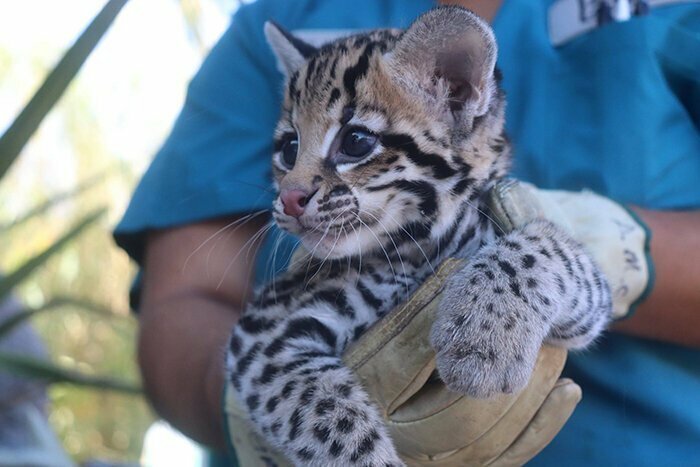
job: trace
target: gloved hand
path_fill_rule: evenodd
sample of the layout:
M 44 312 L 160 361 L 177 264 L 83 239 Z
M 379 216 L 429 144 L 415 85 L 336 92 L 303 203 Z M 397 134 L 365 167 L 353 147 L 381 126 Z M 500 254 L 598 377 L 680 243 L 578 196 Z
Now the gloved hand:
M 372 327 L 345 352 L 344 361 L 358 376 L 369 395 L 383 414 L 395 445 L 403 460 L 410 466 L 510 466 L 524 464 L 548 444 L 568 419 L 581 397 L 580 387 L 568 379 L 558 379 L 566 358 L 566 350 L 553 347 L 543 347 L 530 381 L 524 390 L 517 394 L 502 395 L 491 399 L 474 399 L 449 392 L 434 374 L 435 356 L 429 341 L 429 332 L 440 302 L 440 293 L 447 277 L 463 263 L 457 260 L 447 260 L 430 279 L 420 287 L 406 304 L 400 306 Z M 230 391 L 225 402 L 229 431 L 242 467 L 273 465 L 284 466 L 291 465 L 264 442 L 248 425 Z
M 518 394 L 505 394 L 489 399 L 476 399 L 450 392 L 435 374 L 435 355 L 429 341 L 429 332 L 437 312 L 442 287 L 450 274 L 463 266 L 461 261 L 451 259 L 444 262 L 435 274 L 414 293 L 410 300 L 369 329 L 344 355 L 344 361 L 358 376 L 370 396 L 382 412 L 395 445 L 403 460 L 410 466 L 508 466 L 521 465 L 533 457 L 548 444 L 568 419 L 581 397 L 581 388 L 569 379 L 558 379 L 566 358 L 566 349 L 543 346 L 528 385 Z
M 653 265 L 649 254 L 650 232 L 640 219 L 630 211 L 612 200 L 589 191 L 576 192 L 538 189 L 531 184 L 510 179 L 500 182 L 489 193 L 489 203 L 495 221 L 507 232 L 536 218 L 545 218 L 567 231 L 574 238 L 584 245 L 595 260 L 607 279 L 613 296 L 613 318 L 620 319 L 630 315 L 638 303 L 644 299 L 653 286 Z

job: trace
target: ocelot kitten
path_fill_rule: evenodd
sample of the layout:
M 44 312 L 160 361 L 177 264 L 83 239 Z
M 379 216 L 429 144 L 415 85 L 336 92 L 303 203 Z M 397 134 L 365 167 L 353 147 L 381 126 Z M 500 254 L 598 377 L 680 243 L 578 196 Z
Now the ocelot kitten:
M 506 235 L 488 219 L 482 195 L 507 171 L 511 152 L 504 131 L 504 97 L 498 86 L 495 39 L 489 26 L 472 13 L 457 7 L 438 7 L 419 17 L 407 31 L 381 30 L 345 38 L 316 49 L 269 23 L 265 31 L 288 78 L 282 112 L 275 134 L 273 169 L 278 194 L 272 211 L 279 226 L 300 237 L 311 258 L 295 262 L 286 273 L 258 291 L 233 332 L 228 359 L 229 376 L 240 402 L 261 434 L 299 466 L 363 465 L 372 466 L 402 465 L 375 407 L 350 371 L 341 363 L 341 353 L 368 327 L 408 297 L 446 257 L 470 258 L 467 266 L 449 281 L 432 335 L 440 375 L 451 390 L 479 397 L 520 390 L 526 383 L 543 340 L 567 347 L 583 347 L 595 339 L 610 318 L 611 304 L 607 283 L 582 247 L 547 221 L 536 221 Z

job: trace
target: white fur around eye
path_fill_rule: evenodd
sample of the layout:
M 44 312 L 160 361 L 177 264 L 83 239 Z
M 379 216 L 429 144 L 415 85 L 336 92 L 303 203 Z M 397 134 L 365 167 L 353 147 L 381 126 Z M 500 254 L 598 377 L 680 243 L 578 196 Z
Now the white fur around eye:
M 379 142 L 372 152 L 367 156 L 355 162 L 337 163 L 335 167 L 338 173 L 343 173 L 363 165 L 369 162 L 374 159 L 377 155 L 381 154 L 384 150 L 383 146 Z
M 277 151 L 273 156 L 272 160 L 276 168 L 284 172 L 288 172 L 290 169 L 285 166 L 282 162 L 282 151 Z
M 333 143 L 335 139 L 340 131 L 342 127 L 338 124 L 333 124 L 327 131 L 322 141 L 322 145 L 320 153 L 325 158 L 331 157 L 330 150 Z
M 388 125 L 384 116 L 377 112 L 369 112 L 360 117 L 356 115 L 348 121 L 346 125 L 364 127 L 376 134 L 379 134 L 385 130 Z

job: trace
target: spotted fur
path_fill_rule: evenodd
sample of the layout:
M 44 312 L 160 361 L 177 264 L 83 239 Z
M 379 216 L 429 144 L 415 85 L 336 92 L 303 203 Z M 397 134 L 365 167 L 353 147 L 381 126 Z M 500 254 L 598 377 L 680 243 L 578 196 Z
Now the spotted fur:
M 498 86 L 495 42 L 489 26 L 465 9 L 443 6 L 421 16 L 406 32 L 383 30 L 341 39 L 316 50 L 271 24 L 265 30 L 288 76 L 282 114 L 275 133 L 274 176 L 279 194 L 273 210 L 276 223 L 299 237 L 310 254 L 293 262 L 288 271 L 258 291 L 231 336 L 227 373 L 238 398 L 258 431 L 297 465 L 402 465 L 382 422 L 382 417 L 352 373 L 342 365 L 341 354 L 362 332 L 409 296 L 445 257 L 469 258 L 468 265 L 449 281 L 432 335 L 440 376 L 452 390 L 480 397 L 520 390 L 529 378 L 539 346 L 545 341 L 568 347 L 583 347 L 595 338 L 609 319 L 611 306 L 607 283 L 581 246 L 548 222 L 536 221 L 505 235 L 488 218 L 483 194 L 508 171 L 511 150 L 504 132 L 504 97 Z

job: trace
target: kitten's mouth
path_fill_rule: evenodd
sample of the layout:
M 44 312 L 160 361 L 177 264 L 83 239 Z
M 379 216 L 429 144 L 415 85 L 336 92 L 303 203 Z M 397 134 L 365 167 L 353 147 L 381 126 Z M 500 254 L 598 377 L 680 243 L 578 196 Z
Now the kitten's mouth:
M 306 215 L 298 217 L 290 217 L 277 212 L 275 219 L 279 227 L 298 238 L 306 249 L 319 259 L 328 258 L 335 259 L 355 254 L 357 249 L 362 247 L 358 243 L 364 243 L 363 238 L 369 229 L 368 221 L 361 221 L 356 212 L 348 212 Z
M 298 234 L 303 245 L 310 251 L 316 254 L 332 256 L 333 252 L 339 244 L 345 242 L 347 235 L 345 230 L 338 228 L 333 228 L 329 229 L 310 229 L 303 233 Z

